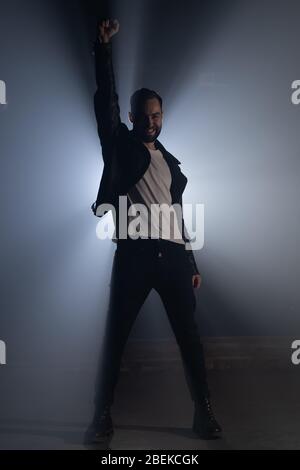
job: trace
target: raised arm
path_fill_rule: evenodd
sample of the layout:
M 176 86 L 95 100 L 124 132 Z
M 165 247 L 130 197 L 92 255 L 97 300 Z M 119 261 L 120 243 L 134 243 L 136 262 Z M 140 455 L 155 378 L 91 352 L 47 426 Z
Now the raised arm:
M 98 132 L 102 148 L 102 154 L 105 163 L 109 161 L 114 137 L 115 137 L 121 123 L 120 116 L 120 110 L 118 102 L 118 97 L 115 86 L 115 81 L 112 58 L 112 44 L 111 39 L 119 30 L 119 24 L 118 20 L 104 20 L 98 23 L 98 35 L 96 40 L 94 49 L 95 55 L 95 66 L 97 90 L 94 96 L 94 106 L 98 129 Z

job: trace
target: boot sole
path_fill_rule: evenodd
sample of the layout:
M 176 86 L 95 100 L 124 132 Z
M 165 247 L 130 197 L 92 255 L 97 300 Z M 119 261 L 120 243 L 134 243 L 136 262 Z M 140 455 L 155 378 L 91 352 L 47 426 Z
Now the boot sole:
M 114 433 L 114 430 L 110 430 L 105 433 L 105 434 L 93 437 L 92 442 L 95 443 L 102 443 L 106 441 L 112 437 Z
M 220 437 L 221 437 L 222 431 L 223 430 L 218 431 L 214 431 L 210 432 L 206 431 L 203 431 L 194 427 L 193 426 L 192 431 L 201 439 L 208 440 L 212 439 L 216 439 Z

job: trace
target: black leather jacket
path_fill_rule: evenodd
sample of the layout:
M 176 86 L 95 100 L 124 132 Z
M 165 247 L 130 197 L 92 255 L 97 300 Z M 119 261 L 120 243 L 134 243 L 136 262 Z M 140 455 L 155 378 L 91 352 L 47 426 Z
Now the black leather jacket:
M 134 130 L 129 130 L 126 124 L 122 123 L 120 117 L 120 110 L 116 90 L 112 59 L 112 43 L 101 43 L 97 40 L 94 46 L 97 90 L 94 97 L 94 105 L 102 151 L 104 166 L 96 201 L 91 206 L 94 215 L 101 217 L 96 214 L 99 204 L 112 204 L 117 209 L 120 195 L 127 195 L 129 189 L 141 179 L 150 164 L 151 155 L 147 148 L 135 134 Z M 179 166 L 181 162 L 168 152 L 157 139 L 154 144 L 162 153 L 170 169 L 172 180 L 170 190 L 173 204 L 177 203 L 182 206 L 182 194 L 187 183 L 187 178 L 181 171 Z M 194 274 L 199 273 L 192 250 L 187 250 L 189 260 Z M 184 222 L 182 218 L 182 236 L 187 244 L 189 240 L 186 236 Z M 115 221 L 117 235 L 118 233 L 118 215 Z

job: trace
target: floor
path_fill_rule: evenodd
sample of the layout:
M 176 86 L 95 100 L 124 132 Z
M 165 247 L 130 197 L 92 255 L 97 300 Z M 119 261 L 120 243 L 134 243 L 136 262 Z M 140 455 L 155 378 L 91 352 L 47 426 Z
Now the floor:
M 197 438 L 191 431 L 193 407 L 181 367 L 176 366 L 157 370 L 126 372 L 121 374 L 116 393 L 115 403 L 112 409 L 115 432 L 108 448 L 113 450 L 138 449 L 156 450 L 171 449 L 177 450 L 200 449 L 300 449 L 300 372 L 295 368 L 280 370 L 276 369 L 244 370 L 227 370 L 209 371 L 209 381 L 211 389 L 214 412 L 224 431 L 222 439 L 206 441 Z M 89 422 L 91 410 L 86 390 L 78 386 L 79 383 L 89 384 L 93 376 L 92 371 L 75 370 L 67 372 L 62 370 L 49 372 L 43 377 L 35 371 L 26 371 L 26 379 L 20 384 L 20 369 L 15 376 L 15 389 L 2 387 L 2 396 L 0 406 L 0 449 L 87 449 L 94 448 L 83 445 L 83 437 Z M 32 388 L 33 377 L 39 376 L 39 385 Z M 14 377 L 10 375 L 10 385 Z

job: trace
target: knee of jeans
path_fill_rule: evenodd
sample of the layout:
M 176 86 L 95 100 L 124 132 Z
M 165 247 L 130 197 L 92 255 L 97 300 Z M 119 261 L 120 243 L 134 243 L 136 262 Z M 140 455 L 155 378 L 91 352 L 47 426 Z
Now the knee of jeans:
M 191 309 L 193 313 L 196 311 L 196 306 L 197 306 L 195 294 L 193 291 L 193 296 L 192 305 Z
M 193 324 L 195 325 L 189 325 L 185 327 L 181 327 L 176 333 L 176 338 L 178 343 L 185 343 L 189 345 L 193 345 L 196 343 L 201 346 L 201 341 L 199 332 L 197 324 Z
M 190 315 L 194 317 L 194 315 L 196 311 L 197 304 L 196 303 L 196 298 L 194 293 L 193 291 L 193 295 L 190 300 L 190 304 L 189 309 Z
M 194 319 L 194 316 L 196 309 L 197 306 L 195 293 L 192 291 L 190 294 L 183 299 L 180 299 L 178 303 L 176 308 L 184 311 L 185 316 L 190 317 Z

